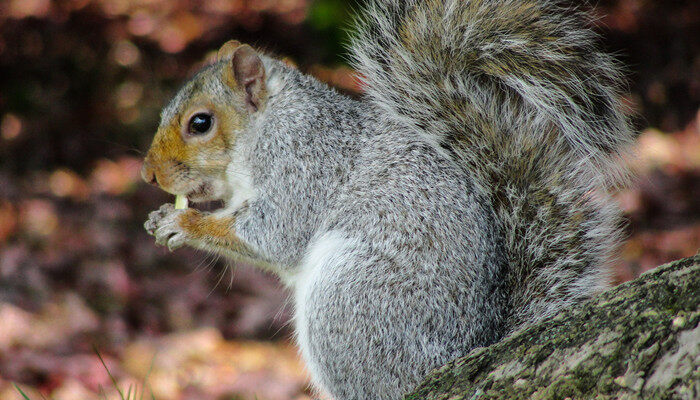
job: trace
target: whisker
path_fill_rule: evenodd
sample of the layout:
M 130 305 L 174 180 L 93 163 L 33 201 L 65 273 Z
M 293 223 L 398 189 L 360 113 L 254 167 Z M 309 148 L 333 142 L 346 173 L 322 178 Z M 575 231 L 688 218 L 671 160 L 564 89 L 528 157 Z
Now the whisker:
M 220 256 L 214 253 L 211 253 L 212 257 L 210 261 L 208 263 L 206 267 L 206 269 L 207 273 L 211 273 L 213 271 L 214 267 L 219 259 Z
M 90 140 L 94 141 L 107 143 L 111 145 L 117 146 L 140 155 L 144 155 L 146 153 L 145 152 L 139 149 L 122 143 L 116 142 L 102 138 L 89 138 L 86 140 Z
M 292 301 L 292 297 L 293 297 L 291 293 L 289 293 L 283 302 L 282 307 L 279 307 L 275 314 L 270 322 L 268 329 L 272 328 L 272 324 L 276 321 L 280 320 L 283 311 L 287 309 L 290 305 Z M 291 325 L 293 321 L 293 318 L 288 320 L 281 324 L 279 328 L 272 335 L 275 336 L 283 329 Z
M 198 264 L 194 269 L 194 270 L 189 273 L 192 274 L 193 274 L 199 271 L 203 266 L 208 260 L 210 256 L 212 256 L 213 255 L 205 251 L 204 255 L 205 256 L 201 258 Z
M 208 292 L 207 299 L 213 293 L 221 282 L 222 279 L 225 274 L 225 270 L 223 270 L 219 275 L 219 277 L 216 283 L 209 293 Z M 217 256 L 216 261 L 218 261 L 219 256 Z
M 230 279 L 227 291 L 228 293 L 232 288 L 233 284 L 235 275 L 235 268 L 231 265 L 232 264 L 227 262 L 226 264 L 226 268 L 230 271 Z

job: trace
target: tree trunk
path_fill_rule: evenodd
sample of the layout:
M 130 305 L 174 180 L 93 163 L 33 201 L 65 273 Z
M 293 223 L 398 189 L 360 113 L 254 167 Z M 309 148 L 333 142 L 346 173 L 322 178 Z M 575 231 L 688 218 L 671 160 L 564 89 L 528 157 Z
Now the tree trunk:
M 407 399 L 435 400 L 440 399 L 619 399 L 645 398 L 654 399 L 700 399 L 700 261 L 700 255 L 658 267 L 633 281 L 623 284 L 553 318 L 527 328 L 490 347 L 475 349 L 468 355 L 434 371 Z

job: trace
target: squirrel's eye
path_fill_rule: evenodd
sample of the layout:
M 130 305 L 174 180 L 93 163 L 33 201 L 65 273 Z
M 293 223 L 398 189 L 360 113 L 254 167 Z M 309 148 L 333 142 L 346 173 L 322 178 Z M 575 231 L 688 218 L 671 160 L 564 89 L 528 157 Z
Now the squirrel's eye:
M 188 128 L 188 132 L 191 134 L 198 135 L 203 134 L 208 132 L 212 125 L 212 119 L 211 115 L 204 113 L 198 113 L 191 117 Z

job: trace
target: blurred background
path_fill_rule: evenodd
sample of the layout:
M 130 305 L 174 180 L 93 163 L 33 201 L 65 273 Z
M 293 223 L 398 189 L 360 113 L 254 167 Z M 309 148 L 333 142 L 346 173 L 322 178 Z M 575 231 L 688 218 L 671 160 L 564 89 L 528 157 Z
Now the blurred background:
M 173 198 L 140 182 L 140 161 L 157 127 L 159 110 L 187 77 L 226 40 L 233 38 L 264 48 L 347 93 L 359 93 L 352 72 L 346 65 L 342 50 L 354 3 L 340 0 L 201 0 L 0 0 L 0 399 L 20 399 L 11 382 L 17 382 L 33 400 L 44 396 L 57 399 L 118 398 L 118 393 L 93 348 L 97 348 L 121 390 L 143 390 L 142 380 L 157 399 L 310 399 L 306 375 L 290 339 L 288 296 L 276 279 L 251 268 L 185 249 L 169 254 L 141 229 L 147 213 Z M 636 111 L 635 123 L 640 133 L 637 155 L 631 162 L 639 176 L 634 185 L 616 195 L 628 216 L 627 240 L 614 264 L 614 283 L 624 282 L 662 263 L 697 253 L 700 242 L 700 4 L 695 0 L 599 0 L 594 8 L 602 43 L 628 66 L 630 89 L 625 101 Z

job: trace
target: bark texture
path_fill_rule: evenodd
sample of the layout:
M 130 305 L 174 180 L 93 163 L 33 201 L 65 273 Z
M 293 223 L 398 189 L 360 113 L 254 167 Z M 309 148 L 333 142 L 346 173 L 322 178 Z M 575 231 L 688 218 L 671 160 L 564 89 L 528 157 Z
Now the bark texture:
M 695 256 L 658 267 L 633 281 L 623 284 L 553 318 L 523 330 L 490 347 L 476 349 L 468 355 L 433 372 L 407 399 L 435 400 L 440 399 L 631 399 L 635 398 L 664 399 L 700 399 L 700 257 Z

